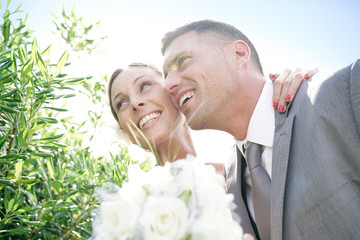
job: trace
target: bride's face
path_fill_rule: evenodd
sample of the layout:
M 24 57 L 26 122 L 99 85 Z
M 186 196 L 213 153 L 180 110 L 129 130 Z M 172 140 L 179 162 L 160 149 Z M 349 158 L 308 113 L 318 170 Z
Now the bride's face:
M 111 87 L 111 94 L 112 106 L 117 116 L 121 128 L 129 134 L 133 142 L 135 141 L 129 128 L 130 127 L 143 148 L 149 149 L 145 141 L 136 128 L 133 123 L 140 129 L 147 139 L 153 146 L 157 146 L 170 137 L 171 133 L 179 123 L 181 125 L 181 114 L 173 105 L 169 96 L 163 90 L 163 78 L 161 74 L 148 67 L 137 67 L 130 67 L 119 74 L 114 80 Z

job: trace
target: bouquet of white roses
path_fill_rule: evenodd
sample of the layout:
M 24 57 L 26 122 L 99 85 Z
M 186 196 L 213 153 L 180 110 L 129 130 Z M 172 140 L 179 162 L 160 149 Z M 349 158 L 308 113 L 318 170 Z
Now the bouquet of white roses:
M 166 163 L 164 167 L 158 166 L 147 172 L 142 171 L 138 165 L 130 165 L 128 171 L 128 182 L 113 195 L 103 200 L 100 206 L 98 215 L 93 224 L 93 239 L 100 240 L 125 239 L 148 239 L 153 240 L 157 239 L 172 240 L 189 239 L 193 240 L 200 239 L 242 239 L 242 228 L 233 220 L 230 207 L 234 196 L 225 193 L 224 186 L 224 177 L 216 173 L 213 167 L 202 163 L 190 156 L 184 160 L 179 160 L 173 163 Z

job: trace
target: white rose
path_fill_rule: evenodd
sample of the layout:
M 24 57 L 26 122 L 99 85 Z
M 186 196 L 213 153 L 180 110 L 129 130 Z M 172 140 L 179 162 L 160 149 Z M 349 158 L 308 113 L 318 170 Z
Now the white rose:
M 95 235 L 97 235 L 97 239 L 105 238 L 105 236 L 114 236 L 114 239 L 125 240 L 131 238 L 134 234 L 137 221 L 140 214 L 139 209 L 133 202 L 125 201 L 122 199 L 118 199 L 116 200 L 108 200 L 101 203 L 100 208 L 100 218 L 102 221 L 100 225 L 94 225 L 95 231 Z
M 144 228 L 144 238 L 154 240 L 166 240 L 170 239 L 175 240 L 184 238 L 188 227 L 188 216 L 189 212 L 184 202 L 177 198 L 173 198 L 164 196 L 160 197 L 156 197 L 150 196 L 146 201 L 144 205 L 144 214 L 141 219 L 141 222 Z
M 206 165 L 196 160 L 184 162 L 182 166 L 182 170 L 177 177 L 177 183 L 179 184 L 179 188 L 191 190 L 193 195 L 196 200 L 198 205 L 202 206 L 206 204 L 215 204 L 220 201 L 223 201 L 223 197 L 225 194 L 225 190 L 223 186 L 224 180 L 223 176 L 217 174 L 213 166 Z
M 146 182 L 143 186 L 148 190 L 151 195 L 155 195 L 155 196 L 166 193 L 166 192 L 170 192 L 174 189 L 172 189 L 174 181 L 174 177 L 171 172 L 170 167 L 172 167 L 168 164 L 165 164 L 165 166 L 157 166 L 148 171 L 146 175 Z
M 197 239 L 218 240 L 233 240 L 242 239 L 243 231 L 239 224 L 235 222 L 232 218 L 231 211 L 227 208 L 223 206 L 207 206 L 209 207 L 201 209 L 201 213 L 195 221 L 192 227 L 191 231 L 192 235 L 192 239 L 197 240 Z
M 137 165 L 130 165 L 128 168 L 128 174 L 129 182 L 126 184 L 125 182 L 123 189 L 127 184 L 126 188 L 130 188 L 137 189 L 133 191 L 138 195 L 141 194 L 136 190 L 146 191 L 147 194 L 154 195 L 158 195 L 162 194 L 167 191 L 171 191 L 171 186 L 174 182 L 174 178 L 171 173 L 170 169 L 170 165 L 166 164 L 165 166 L 157 166 L 153 168 L 147 172 L 145 172 Z M 129 193 L 126 194 L 129 195 Z

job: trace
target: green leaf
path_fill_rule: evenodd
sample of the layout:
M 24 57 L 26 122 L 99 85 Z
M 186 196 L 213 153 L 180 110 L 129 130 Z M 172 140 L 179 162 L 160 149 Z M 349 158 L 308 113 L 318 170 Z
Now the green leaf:
M 35 94 L 37 96 L 39 96 L 50 93 L 54 91 L 54 88 L 49 88 L 42 90 L 42 91 Z
M 1 57 L 10 53 L 11 53 L 12 49 L 5 51 L 0 53 L 0 57 Z
M 3 26 L 2 31 L 4 38 L 4 43 L 7 43 L 9 41 L 10 31 L 10 26 L 11 24 L 9 20 L 8 19 L 3 23 L 2 28 Z M 9 10 L 5 11 L 8 12 L 8 11 Z
M 63 96 L 65 97 L 63 98 L 69 98 L 74 97 L 77 95 L 75 94 L 67 94 Z
M 79 192 L 77 191 L 79 190 L 75 190 L 71 191 L 63 196 L 64 200 L 65 199 Z
M 21 223 L 31 226 L 44 226 L 45 224 L 44 222 L 36 221 L 18 221 Z
M 21 46 L 23 45 L 19 46 L 18 50 L 19 58 L 22 64 L 25 64 L 26 62 L 26 58 L 24 52 L 23 46 Z
M 44 121 L 44 122 L 52 124 L 54 123 L 58 123 L 58 120 L 54 118 L 44 117 L 39 117 L 38 120 Z
M 180 199 L 181 199 L 186 203 L 188 203 L 190 199 L 192 194 L 191 190 L 185 190 L 177 197 Z
M 21 124 L 22 128 L 27 130 L 27 125 L 28 123 L 26 115 L 24 112 L 21 112 L 20 115 Z
M 46 158 L 49 157 L 54 157 L 54 154 L 50 153 L 38 152 L 39 153 L 35 153 L 32 155 Z
M 0 66 L 0 71 L 5 70 L 3 69 L 7 69 L 11 66 L 12 62 L 10 58 L 9 60 L 4 63 L 4 64 Z
M 22 160 L 18 161 L 15 165 L 15 177 L 19 182 L 20 178 L 22 171 L 23 161 Z
M 55 176 L 53 167 L 50 159 L 48 157 L 46 164 L 47 162 L 47 169 L 50 176 L 52 180 L 55 180 Z
M 11 90 L 12 91 L 6 93 L 1 96 L 0 95 L 0 99 L 2 99 L 10 96 L 14 94 L 17 90 L 18 89 L 15 89 Z
M 42 58 L 40 53 L 38 52 L 40 51 L 36 51 L 37 63 L 38 66 L 41 72 L 46 79 L 48 77 L 48 73 L 47 75 L 45 64 Z
M 37 40 L 35 37 L 32 43 L 31 58 L 31 59 L 34 63 L 36 59 L 37 47 Z
M 11 108 L 5 105 L 0 105 L 0 108 L 6 112 L 11 113 L 19 113 L 19 111 L 13 108 Z
M 23 146 L 24 146 L 25 142 L 29 132 L 28 129 L 24 129 L 23 132 L 22 130 L 18 137 L 20 145 Z
M 0 178 L 0 183 L 3 184 L 9 185 L 11 182 L 10 180 L 2 178 Z
M 57 192 L 60 192 L 62 189 L 62 185 L 60 181 L 55 181 L 53 185 Z
M 87 80 L 87 78 L 77 78 L 75 79 L 64 81 L 64 84 L 71 85 L 79 84 Z
M 65 175 L 66 163 L 62 163 L 61 167 L 60 178 L 61 181 L 65 181 L 64 180 Z
M 21 183 L 30 183 L 35 181 L 37 179 L 35 177 L 31 177 L 23 176 L 20 180 Z M 24 189 L 23 192 L 25 191 Z
M 16 228 L 14 229 L 10 229 L 0 230 L 0 233 L 11 233 L 17 235 L 26 235 L 30 233 L 31 231 L 30 229 L 24 228 Z
M 50 45 L 40 54 L 43 56 L 48 56 L 50 52 L 52 45 Z
M 0 163 L 7 163 L 11 161 L 13 161 L 19 158 L 20 155 L 18 154 L 10 154 L 2 156 L 0 158 Z
M 50 144 L 58 148 L 65 148 L 69 146 L 62 144 L 55 142 L 50 142 Z
M 0 137 L 0 150 L 2 147 L 5 143 L 8 137 L 7 135 Z
M 67 49 L 60 58 L 60 59 L 56 67 L 55 71 L 53 75 L 55 77 L 59 74 L 61 70 L 64 66 L 65 65 L 69 55 L 69 51 Z
M 10 60 L 11 60 L 11 56 L 9 56 L 8 57 L 0 59 L 0 64 L 4 64 L 2 63 L 7 62 Z M 9 52 L 7 53 L 10 55 L 11 55 L 12 50 Z
M 61 112 L 65 112 L 69 110 L 63 108 L 49 107 L 44 107 L 44 108 L 52 110 Z
M 17 158 L 21 159 L 25 160 L 25 161 L 29 159 L 29 157 L 25 155 L 21 155 Z
M 14 72 L 17 72 L 17 69 L 16 58 L 14 50 L 11 52 L 11 60 L 13 64 L 13 68 Z
M 21 71 L 21 81 L 22 85 L 25 81 L 30 72 L 32 71 L 33 67 L 34 61 L 33 59 L 29 59 L 22 68 Z
M 7 213 L 12 212 L 13 212 L 15 203 L 15 196 L 13 196 L 8 202 L 8 208 L 6 209 Z
M 17 73 L 9 73 L 9 74 L 2 76 L 0 76 L 0 82 L 3 84 L 10 82 L 11 82 L 11 77 L 12 77 Z M 0 98 L 4 98 L 4 96 L 0 96 Z
M 51 141 L 57 141 L 61 139 L 66 135 L 64 134 L 60 134 L 58 135 L 53 136 L 42 138 L 43 139 L 38 139 L 32 140 L 36 142 Z
M 45 189 L 47 192 L 50 198 L 53 199 L 49 186 L 47 182 L 44 182 L 44 185 Z
M 7 214 L 10 210 L 9 209 L 9 204 L 8 206 L 11 196 L 11 192 L 15 192 L 14 191 L 11 187 L 7 186 L 6 186 L 4 190 L 4 200 L 5 210 Z

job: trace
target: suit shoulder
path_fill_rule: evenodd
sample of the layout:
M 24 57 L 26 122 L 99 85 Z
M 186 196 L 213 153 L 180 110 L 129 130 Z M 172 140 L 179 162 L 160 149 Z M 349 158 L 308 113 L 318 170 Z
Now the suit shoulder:
M 358 132 L 358 133 L 360 137 L 360 59 L 359 59 L 351 66 L 350 81 L 350 92 L 351 106 L 353 110 L 354 117 Z

